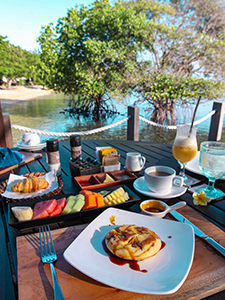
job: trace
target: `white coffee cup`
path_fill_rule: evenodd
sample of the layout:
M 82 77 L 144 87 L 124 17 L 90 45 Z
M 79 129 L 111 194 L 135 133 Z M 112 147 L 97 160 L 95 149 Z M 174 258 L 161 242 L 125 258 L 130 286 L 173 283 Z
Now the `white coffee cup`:
M 145 164 L 146 160 L 146 158 L 139 153 L 137 152 L 128 152 L 126 155 L 126 168 L 128 171 L 135 172 L 142 170 Z
M 181 187 L 182 186 L 184 181 L 182 176 L 176 176 L 176 173 L 174 169 L 166 166 L 153 166 L 145 169 L 144 175 L 145 183 L 150 190 L 156 193 L 161 194 L 165 194 L 170 192 L 173 186 Z
M 34 133 L 25 133 L 22 138 L 22 144 L 25 145 L 32 146 L 40 144 L 40 138 L 38 134 Z

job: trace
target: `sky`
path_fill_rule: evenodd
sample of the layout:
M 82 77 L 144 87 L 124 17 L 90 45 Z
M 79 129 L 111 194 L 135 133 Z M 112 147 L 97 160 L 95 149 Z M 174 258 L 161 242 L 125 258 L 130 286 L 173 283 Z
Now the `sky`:
M 0 35 L 9 37 L 7 39 L 12 45 L 19 46 L 26 50 L 32 50 L 39 49 L 39 46 L 35 39 L 40 36 L 41 26 L 44 25 L 48 25 L 51 21 L 54 25 L 60 17 L 64 17 L 69 9 L 78 5 L 88 5 L 94 1 L 92 0 L 2 0 L 0 6 Z

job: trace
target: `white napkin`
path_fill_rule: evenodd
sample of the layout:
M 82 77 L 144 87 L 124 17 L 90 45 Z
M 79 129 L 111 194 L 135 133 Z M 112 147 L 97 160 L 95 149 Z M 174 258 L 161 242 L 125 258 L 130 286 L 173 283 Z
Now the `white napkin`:
M 14 199 L 21 199 L 28 198 L 45 195 L 46 194 L 53 191 L 58 188 L 58 182 L 55 171 L 54 170 L 50 172 L 49 172 L 42 176 L 40 176 L 46 179 L 46 180 L 49 184 L 48 188 L 40 190 L 36 192 L 30 193 L 26 193 L 12 192 L 11 187 L 16 183 L 21 180 L 26 178 L 27 177 L 19 176 L 14 174 L 10 174 L 5 192 L 1 195 L 7 198 Z

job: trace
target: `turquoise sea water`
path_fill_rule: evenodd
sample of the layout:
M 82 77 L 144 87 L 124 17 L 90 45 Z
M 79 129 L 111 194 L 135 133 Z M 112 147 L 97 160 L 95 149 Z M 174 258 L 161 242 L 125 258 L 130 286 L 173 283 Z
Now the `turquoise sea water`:
M 108 125 L 120 120 L 127 115 L 127 105 L 133 105 L 133 99 L 127 99 L 122 102 L 117 101 L 116 104 L 121 114 L 96 123 L 92 119 L 88 120 L 81 118 L 77 120 L 62 113 L 63 109 L 67 107 L 69 100 L 62 95 L 51 95 L 49 96 L 35 99 L 31 101 L 15 102 L 9 102 L 2 101 L 2 110 L 9 113 L 11 118 L 11 123 L 37 129 L 58 132 L 71 132 L 84 131 Z M 171 130 L 163 129 L 152 126 L 140 121 L 140 141 L 150 141 L 168 143 L 172 143 L 175 137 L 175 131 Z M 82 139 L 126 139 L 127 122 L 108 130 L 100 133 L 82 136 Z M 175 115 L 175 119 L 177 123 L 190 123 L 192 117 L 194 108 L 194 104 L 182 104 L 176 108 Z M 197 120 L 208 114 L 212 109 L 213 101 L 201 101 L 196 116 L 196 120 Z M 198 125 L 198 141 L 207 140 L 207 137 L 210 124 L 210 119 L 209 119 Z M 149 120 L 152 112 L 146 112 L 146 105 L 139 105 L 140 109 L 140 115 Z M 21 140 L 23 133 L 23 131 L 13 130 L 14 144 Z M 49 137 L 43 134 L 42 139 L 46 139 Z M 225 141 L 225 134 L 221 140 Z M 225 127 L 225 120 L 224 122 L 224 129 Z

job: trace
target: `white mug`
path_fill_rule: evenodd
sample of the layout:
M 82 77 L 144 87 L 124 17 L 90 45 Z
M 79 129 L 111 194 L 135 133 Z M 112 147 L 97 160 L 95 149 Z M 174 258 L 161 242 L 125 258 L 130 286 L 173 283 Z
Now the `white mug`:
M 126 168 L 128 171 L 135 172 L 140 171 L 144 167 L 146 160 L 146 158 L 139 153 L 137 152 L 128 152 L 126 156 Z
M 153 167 L 146 168 L 144 174 L 145 183 L 149 189 L 153 192 L 160 194 L 165 194 L 170 192 L 173 186 L 175 186 L 179 187 L 183 186 L 183 177 L 179 176 L 176 176 L 176 173 L 174 169 L 166 166 L 151 166 Z

